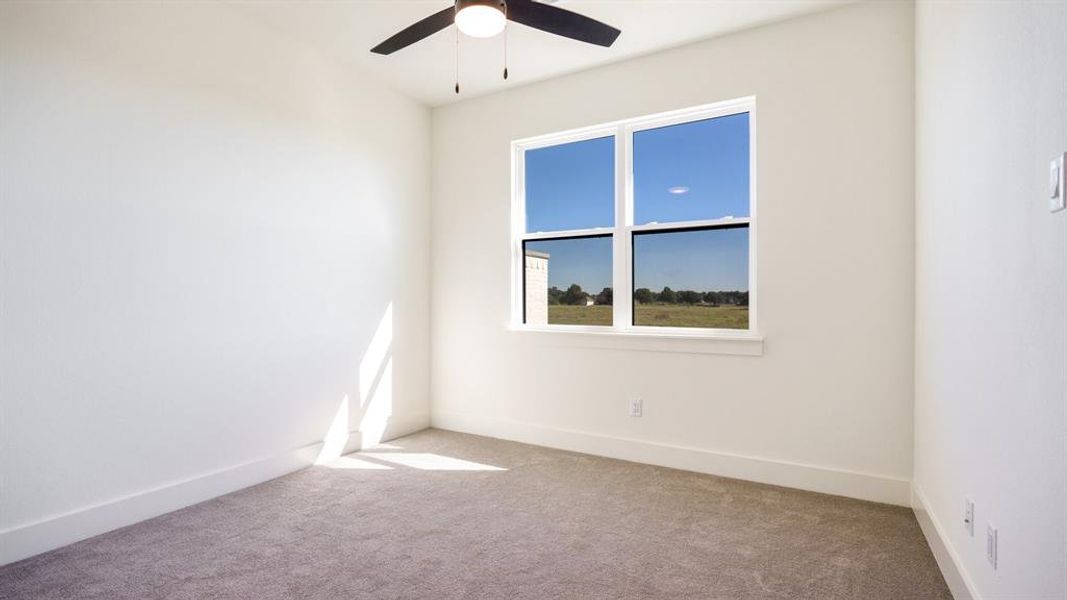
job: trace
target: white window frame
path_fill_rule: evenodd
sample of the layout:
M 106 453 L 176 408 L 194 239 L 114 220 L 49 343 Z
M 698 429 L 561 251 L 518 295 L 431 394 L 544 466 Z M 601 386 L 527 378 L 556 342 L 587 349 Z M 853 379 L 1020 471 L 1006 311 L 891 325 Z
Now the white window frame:
M 762 341 L 757 329 L 756 242 L 757 230 L 756 175 L 756 107 L 755 96 L 607 123 L 595 126 L 512 141 L 512 192 L 511 213 L 512 295 L 511 326 L 513 330 L 528 331 L 654 337 L 733 339 Z M 749 329 L 729 329 L 638 326 L 633 325 L 632 244 L 633 232 L 747 224 L 749 248 Z M 633 225 L 633 137 L 636 132 L 743 113 L 749 113 L 750 182 L 749 217 Z M 610 136 L 615 137 L 615 226 L 574 230 L 527 233 L 525 219 L 525 151 Z M 613 326 L 568 325 L 562 324 L 532 325 L 524 323 L 524 269 L 523 242 L 544 239 L 576 238 L 594 235 L 613 235 Z

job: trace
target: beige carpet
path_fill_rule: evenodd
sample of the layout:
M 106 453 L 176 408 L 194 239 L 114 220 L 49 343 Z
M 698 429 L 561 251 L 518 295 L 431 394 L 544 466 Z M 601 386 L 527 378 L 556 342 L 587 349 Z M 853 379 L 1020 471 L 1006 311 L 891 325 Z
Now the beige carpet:
M 334 465 L 315 467 L 0 569 L 0 598 L 200 599 L 219 598 L 423 598 L 584 599 L 691 598 L 888 599 L 951 598 L 910 510 L 441 431 L 429 430 L 392 442 L 389 448 L 339 459 Z

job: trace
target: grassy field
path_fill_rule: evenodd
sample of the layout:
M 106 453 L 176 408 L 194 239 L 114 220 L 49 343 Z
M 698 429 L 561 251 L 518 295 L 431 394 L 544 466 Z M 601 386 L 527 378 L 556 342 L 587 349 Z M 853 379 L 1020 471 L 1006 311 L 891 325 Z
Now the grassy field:
M 722 306 L 717 307 L 658 304 L 636 305 L 636 325 L 650 326 L 737 329 L 748 329 L 748 307 Z M 550 305 L 549 310 L 549 323 L 554 324 L 587 325 L 612 325 L 612 307 L 600 305 L 594 306 L 582 306 Z

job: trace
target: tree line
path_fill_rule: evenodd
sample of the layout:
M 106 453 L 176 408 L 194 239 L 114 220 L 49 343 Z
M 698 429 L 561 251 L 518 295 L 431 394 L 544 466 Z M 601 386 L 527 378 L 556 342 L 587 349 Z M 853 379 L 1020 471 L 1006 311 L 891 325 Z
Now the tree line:
M 715 306 L 726 305 L 747 307 L 749 303 L 749 291 L 713 291 L 673 290 L 669 287 L 665 287 L 659 293 L 644 287 L 634 290 L 634 301 L 640 304 L 681 304 L 690 305 L 705 304 Z M 613 305 L 613 288 L 604 288 L 601 292 L 594 294 L 585 291 L 577 284 L 571 284 L 565 291 L 553 286 L 548 289 L 548 305 L 585 305 L 591 297 L 596 305 Z

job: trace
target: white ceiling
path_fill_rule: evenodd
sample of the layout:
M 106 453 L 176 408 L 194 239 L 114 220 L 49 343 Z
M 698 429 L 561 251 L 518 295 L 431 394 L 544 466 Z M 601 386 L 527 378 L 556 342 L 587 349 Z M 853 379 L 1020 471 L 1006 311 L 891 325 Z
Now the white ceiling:
M 461 95 L 454 94 L 456 63 L 456 29 L 451 27 L 387 57 L 370 53 L 370 48 L 405 27 L 451 4 L 449 0 L 245 0 L 231 3 L 234 8 L 275 29 L 309 43 L 380 76 L 401 92 L 429 105 L 434 106 L 672 47 L 843 3 L 850 0 L 562 0 L 553 3 L 613 25 L 623 32 L 612 48 L 603 48 L 562 38 L 512 23 L 508 30 L 509 80 L 502 80 L 504 36 L 483 40 L 459 36 Z

